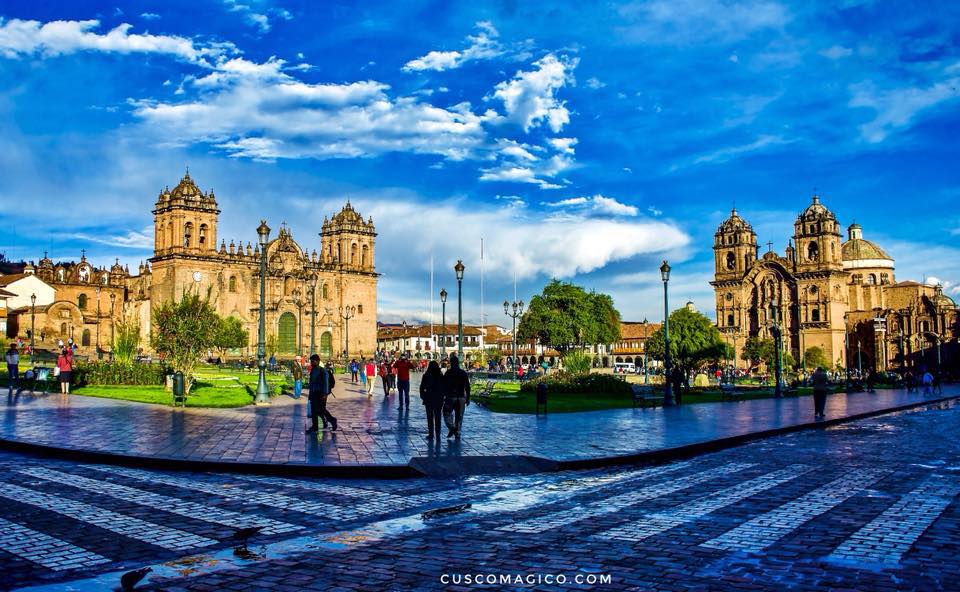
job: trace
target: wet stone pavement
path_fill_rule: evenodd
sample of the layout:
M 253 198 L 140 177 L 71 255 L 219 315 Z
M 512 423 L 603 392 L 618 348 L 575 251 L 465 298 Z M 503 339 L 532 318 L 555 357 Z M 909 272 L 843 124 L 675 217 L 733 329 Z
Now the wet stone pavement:
M 201 461 L 331 466 L 383 465 L 396 467 L 408 464 L 412 458 L 442 459 L 489 456 L 532 456 L 558 461 L 625 455 L 811 422 L 814 407 L 811 396 L 689 405 L 674 408 L 624 409 L 541 416 L 493 413 L 474 404 L 468 407 L 464 421 L 464 435 L 461 441 L 443 439 L 438 443 L 427 439 L 424 411 L 417 395 L 418 379 L 415 375 L 409 411 L 397 411 L 397 394 L 385 398 L 379 383 L 372 398 L 342 375 L 328 407 L 339 420 L 339 431 L 310 436 L 304 435 L 306 398 L 276 397 L 271 405 L 236 409 L 179 409 L 92 397 L 28 394 L 0 399 L 6 403 L 0 429 L 1 439 L 65 448 L 147 457 Z M 842 417 L 925 400 L 924 394 L 890 389 L 869 393 L 834 394 L 828 398 L 827 417 Z M 947 386 L 944 395 L 960 395 L 960 385 Z
M 8 453 L 0 456 L 0 587 L 45 590 L 107 590 L 117 586 L 121 572 L 149 564 L 153 569 L 143 589 L 204 591 L 564 589 L 659 590 L 960 590 L 960 439 L 960 405 L 948 402 L 825 429 L 780 436 L 678 462 L 652 466 L 517 476 L 392 480 L 293 479 L 244 475 L 151 471 L 46 460 Z M 235 551 L 234 529 L 251 525 L 263 528 L 249 545 L 249 554 Z M 478 576 L 498 582 L 466 585 L 462 578 Z

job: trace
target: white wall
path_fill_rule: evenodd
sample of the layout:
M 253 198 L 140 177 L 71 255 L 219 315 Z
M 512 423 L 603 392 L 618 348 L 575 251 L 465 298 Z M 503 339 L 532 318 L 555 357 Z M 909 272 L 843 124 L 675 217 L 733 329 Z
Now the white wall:
M 36 306 L 42 306 L 52 304 L 55 299 L 55 289 L 36 276 L 34 275 L 29 275 L 21 279 L 11 283 L 4 288 L 8 291 L 17 295 L 6 300 L 8 309 L 14 309 L 31 305 L 31 295 L 36 293 Z

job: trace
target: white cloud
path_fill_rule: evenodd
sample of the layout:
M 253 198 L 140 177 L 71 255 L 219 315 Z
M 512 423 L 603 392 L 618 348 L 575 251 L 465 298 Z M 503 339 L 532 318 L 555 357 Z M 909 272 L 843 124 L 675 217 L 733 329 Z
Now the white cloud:
M 586 213 L 604 216 L 625 216 L 634 217 L 638 215 L 639 211 L 637 207 L 622 203 L 613 198 L 611 198 L 598 194 L 591 197 L 580 197 L 570 198 L 554 202 L 543 202 L 543 205 L 553 208 L 572 210 L 582 214 Z
M 574 147 L 579 141 L 575 138 L 548 138 L 548 143 L 561 153 L 566 154 L 574 154 Z
M 589 77 L 585 83 L 587 87 L 595 90 L 598 89 L 603 88 L 607 86 L 606 84 L 595 77 Z
M 535 218 L 521 210 L 477 207 L 456 201 L 422 203 L 408 199 L 389 199 L 366 203 L 358 201 L 356 205 L 366 214 L 368 209 L 376 220 L 392 220 L 415 219 L 425 228 L 448 227 L 451 220 L 456 220 L 458 231 L 454 233 L 427 233 L 412 243 L 401 233 L 383 233 L 378 239 L 378 252 L 403 253 L 403 260 L 429 262 L 431 254 L 437 254 L 437 268 L 444 267 L 443 254 L 450 254 L 450 265 L 465 252 L 463 245 L 478 244 L 481 236 L 485 239 L 485 271 L 489 275 L 512 279 L 514 272 L 521 279 L 537 276 L 568 277 L 597 270 L 611 263 L 640 255 L 661 253 L 687 245 L 690 237 L 674 225 L 660 221 L 599 219 L 586 216 Z M 479 268 L 479 254 L 470 250 L 463 259 L 469 269 Z M 397 262 L 402 267 L 407 264 Z
M 140 14 L 140 17 L 144 19 L 145 20 L 156 20 L 162 18 L 159 14 L 147 12 L 145 12 Z
M 493 97 L 502 101 L 507 114 L 505 119 L 520 125 L 526 131 L 545 123 L 555 132 L 559 132 L 569 121 L 569 113 L 564 102 L 557 99 L 555 94 L 567 83 L 573 81 L 572 72 L 578 63 L 577 59 L 563 56 L 559 59 L 551 53 L 532 64 L 538 69 L 531 71 L 518 71 L 511 80 L 502 82 L 497 85 Z
M 853 50 L 849 48 L 839 45 L 834 45 L 820 52 L 820 55 L 832 60 L 839 60 L 848 57 L 853 54 Z
M 758 32 L 769 29 L 781 29 L 792 17 L 785 6 L 769 0 L 654 0 L 630 2 L 619 9 L 620 15 L 628 23 L 617 29 L 626 40 L 637 42 L 663 44 L 684 44 L 694 42 L 735 42 L 745 39 Z
M 153 249 L 154 243 L 153 228 L 149 227 L 140 232 L 134 231 L 129 231 L 125 234 L 109 236 L 94 235 L 82 233 L 75 234 L 74 238 L 105 245 L 116 247 L 138 249 Z
M 477 34 L 467 37 L 468 46 L 461 51 L 430 51 L 426 55 L 409 61 L 401 69 L 406 72 L 433 71 L 444 71 L 458 68 L 469 61 L 492 59 L 504 55 L 508 51 L 498 40 L 499 34 L 495 27 L 488 21 L 476 22 Z
M 253 6 L 244 3 L 238 0 L 223 0 L 223 4 L 227 7 L 228 11 L 240 13 L 246 23 L 256 28 L 261 33 L 266 33 L 270 31 L 272 26 L 269 16 L 263 11 L 257 11 Z M 292 14 L 287 10 L 280 8 L 274 8 L 269 11 L 280 18 L 286 20 L 292 20 Z
M 482 124 L 495 115 L 491 112 L 480 115 L 473 113 L 467 103 L 441 108 L 407 97 L 393 98 L 388 95 L 389 85 L 371 80 L 344 84 L 304 83 L 285 72 L 283 60 L 272 59 L 263 64 L 237 58 L 223 63 L 218 70 L 193 82 L 200 95 L 196 99 L 178 104 L 144 100 L 133 102 L 135 114 L 169 142 L 207 142 L 225 149 L 234 156 L 266 160 L 280 158 L 329 158 L 374 156 L 388 152 L 408 152 L 440 155 L 453 161 L 473 157 L 485 146 L 486 134 Z
M 721 163 L 729 161 L 742 155 L 760 151 L 766 148 L 771 147 L 784 145 L 792 143 L 792 140 L 788 140 L 779 136 L 767 135 L 761 135 L 755 140 L 746 144 L 724 147 L 698 156 L 692 160 L 692 164 L 717 163 Z
M 104 34 L 94 32 L 100 25 L 99 20 L 71 21 L 51 21 L 46 23 L 30 20 L 4 20 L 0 17 L 0 54 L 8 58 L 16 58 L 36 55 L 55 56 L 85 51 L 128 54 L 133 53 L 150 53 L 170 55 L 188 62 L 209 65 L 211 60 L 235 51 L 234 45 L 227 43 L 200 45 L 185 37 L 145 34 L 130 34 L 131 24 L 121 24 Z
M 880 143 L 890 134 L 902 128 L 909 127 L 916 116 L 922 112 L 949 100 L 956 100 L 960 95 L 957 90 L 960 85 L 960 76 L 949 76 L 924 87 L 903 87 L 888 89 L 879 89 L 871 82 L 858 83 L 850 87 L 851 95 L 849 106 L 871 109 L 875 112 L 874 119 L 860 126 L 861 137 L 869 143 Z M 948 67 L 944 72 L 948 74 L 953 71 Z

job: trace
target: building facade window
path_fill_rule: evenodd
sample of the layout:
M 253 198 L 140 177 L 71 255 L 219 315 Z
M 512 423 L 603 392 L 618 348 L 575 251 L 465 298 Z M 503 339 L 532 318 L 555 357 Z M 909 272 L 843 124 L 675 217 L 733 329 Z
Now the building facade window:
M 77 305 L 80 310 L 86 310 L 88 298 L 86 294 L 80 294 L 78 297 Z
M 231 276 L 228 281 L 228 288 L 229 292 L 234 293 L 237 291 L 237 281 L 236 276 Z

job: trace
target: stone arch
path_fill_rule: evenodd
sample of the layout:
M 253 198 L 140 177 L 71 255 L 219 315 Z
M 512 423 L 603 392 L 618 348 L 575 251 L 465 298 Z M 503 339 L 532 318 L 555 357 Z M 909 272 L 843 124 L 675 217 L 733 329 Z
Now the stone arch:
M 193 232 L 193 222 L 188 222 L 184 224 L 183 239 L 183 245 L 185 248 L 189 248 L 192 246 Z
M 91 334 L 90 330 L 85 328 L 82 332 L 81 337 L 81 346 L 87 347 L 91 345 Z
M 350 265 L 355 266 L 357 265 L 358 251 L 358 247 L 356 242 L 352 242 L 350 248 Z
M 369 260 L 369 248 L 367 244 L 363 244 L 361 250 L 361 266 L 365 268 L 370 265 Z
M 199 226 L 198 239 L 198 244 L 201 248 L 207 244 L 208 228 L 208 224 L 202 224 Z

